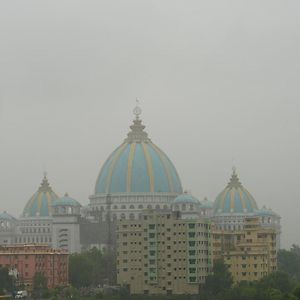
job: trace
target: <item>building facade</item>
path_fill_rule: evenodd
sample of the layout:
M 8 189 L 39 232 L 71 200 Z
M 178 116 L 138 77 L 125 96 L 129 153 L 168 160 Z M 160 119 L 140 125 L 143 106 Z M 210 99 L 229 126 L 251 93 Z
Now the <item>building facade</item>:
M 7 267 L 10 271 L 10 273 L 14 275 L 16 280 L 16 286 L 24 284 L 29 290 L 32 286 L 34 275 L 39 272 L 44 274 L 47 280 L 48 288 L 53 288 L 59 286 L 64 286 L 68 285 L 68 253 L 63 250 L 53 249 L 45 245 L 37 245 L 31 244 L 29 245 L 13 245 L 0 246 L 0 266 Z
M 263 277 L 277 270 L 276 229 L 263 227 L 260 220 L 258 217 L 245 217 L 243 228 L 232 231 L 213 228 L 212 232 L 213 242 L 213 254 L 214 260 L 218 259 L 222 259 L 228 267 L 233 277 L 235 283 L 243 281 L 258 281 Z
M 183 219 L 181 213 L 169 210 L 164 211 L 150 210 L 142 213 L 141 218 L 135 220 L 121 219 L 117 224 L 117 278 L 118 284 L 129 287 L 131 294 L 197 294 L 200 288 L 205 282 L 207 275 L 211 272 L 212 262 L 212 255 L 210 223 L 209 218 Z
M 80 210 L 81 206 L 79 202 L 71 197 L 66 193 L 63 197 L 55 201 L 52 205 L 52 246 L 55 248 L 64 249 L 71 253 L 78 253 L 81 251 L 80 238 Z

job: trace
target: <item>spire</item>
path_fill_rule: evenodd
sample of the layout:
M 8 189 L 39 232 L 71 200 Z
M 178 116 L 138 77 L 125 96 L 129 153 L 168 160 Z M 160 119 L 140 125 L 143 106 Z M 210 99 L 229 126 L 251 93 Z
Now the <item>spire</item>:
M 135 118 L 133 121 L 133 125 L 130 126 L 131 131 L 127 134 L 127 139 L 126 137 L 125 142 L 131 143 L 134 142 L 140 143 L 143 142 L 148 142 L 151 140 L 148 138 L 148 134 L 144 131 L 145 127 L 142 123 L 142 121 L 140 118 L 142 111 L 139 105 L 139 101 L 140 100 L 136 99 L 137 104 L 133 111 Z
M 233 172 L 231 177 L 230 182 L 229 182 L 227 187 L 232 188 L 237 188 L 242 186 L 242 185 L 239 180 L 238 176 L 236 172 L 236 167 L 233 167 Z
M 133 111 L 134 115 L 136 116 L 136 120 L 140 120 L 139 119 L 140 114 L 141 116 L 142 110 L 139 105 L 139 101 L 137 97 L 136 99 L 136 106 Z
M 45 172 L 44 171 L 44 176 L 41 184 L 39 188 L 39 192 L 45 192 L 52 191 L 52 190 L 48 181 L 47 177 L 47 173 Z

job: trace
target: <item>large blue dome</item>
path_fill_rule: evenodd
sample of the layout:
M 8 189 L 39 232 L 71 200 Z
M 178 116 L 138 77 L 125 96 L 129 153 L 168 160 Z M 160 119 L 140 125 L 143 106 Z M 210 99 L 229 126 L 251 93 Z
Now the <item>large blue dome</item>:
M 175 167 L 165 153 L 154 144 L 152 143 L 144 129 L 145 127 L 137 116 L 126 139 L 109 157 L 104 164 L 98 177 L 95 188 L 95 194 L 108 193 L 167 193 L 182 194 L 182 189 L 181 182 Z
M 248 192 L 246 188 L 243 187 L 239 180 L 235 170 L 234 170 L 230 181 L 227 186 L 218 196 L 215 201 L 214 206 L 214 214 L 229 214 L 231 213 L 242 214 L 255 213 L 258 209 L 256 202 L 252 195 Z

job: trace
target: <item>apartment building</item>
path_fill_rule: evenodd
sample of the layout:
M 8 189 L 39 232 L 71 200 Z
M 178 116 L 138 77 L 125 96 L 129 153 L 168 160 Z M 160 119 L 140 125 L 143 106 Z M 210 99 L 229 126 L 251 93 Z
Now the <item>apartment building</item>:
M 204 217 L 193 219 L 183 219 L 180 212 L 176 212 L 169 210 L 149 210 L 142 213 L 141 218 L 133 220 L 124 219 L 118 220 L 117 231 L 117 278 L 118 284 L 129 287 L 131 294 L 197 294 L 204 283 L 207 276 L 211 271 L 212 265 L 211 236 L 211 227 L 209 219 Z
M 29 288 L 32 286 L 34 275 L 38 272 L 43 273 L 47 280 L 48 287 L 51 288 L 58 286 L 64 286 L 68 284 L 68 252 L 60 249 L 53 249 L 46 245 L 31 244 L 29 245 L 10 245 L 0 246 L 0 266 L 7 267 L 12 275 L 14 275 L 16 279 L 16 285 L 24 285 Z
M 259 218 L 255 217 L 247 217 L 244 222 L 244 228 L 239 230 L 224 230 L 214 229 L 212 230 L 213 242 L 213 255 L 214 259 L 223 259 L 225 263 L 228 267 L 233 277 L 234 282 L 249 281 L 255 281 L 277 270 L 276 229 L 272 228 L 267 228 L 261 225 Z

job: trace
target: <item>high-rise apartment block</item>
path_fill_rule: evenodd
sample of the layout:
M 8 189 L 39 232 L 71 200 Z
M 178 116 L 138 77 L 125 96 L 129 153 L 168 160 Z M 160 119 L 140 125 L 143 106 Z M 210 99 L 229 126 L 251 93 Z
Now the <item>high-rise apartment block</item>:
M 148 210 L 143 213 L 140 219 L 133 220 L 123 219 L 118 222 L 117 229 L 117 276 L 118 284 L 129 287 L 131 294 L 197 294 L 200 288 L 205 282 L 206 277 L 210 273 L 212 265 L 211 232 L 211 227 L 209 219 L 205 217 L 194 219 L 185 219 L 181 218 L 181 213 L 168 210 L 164 211 Z

